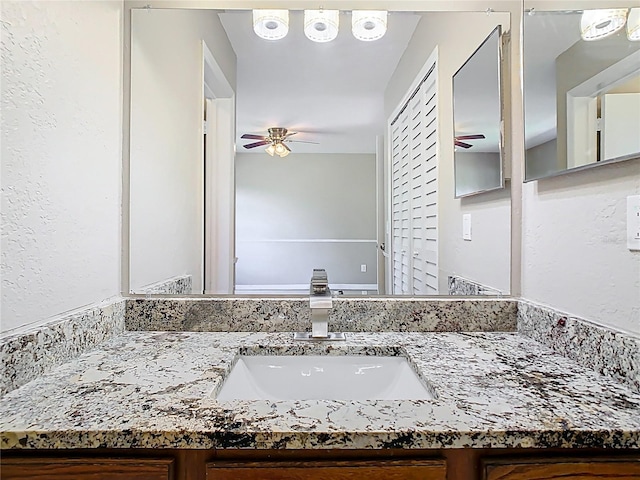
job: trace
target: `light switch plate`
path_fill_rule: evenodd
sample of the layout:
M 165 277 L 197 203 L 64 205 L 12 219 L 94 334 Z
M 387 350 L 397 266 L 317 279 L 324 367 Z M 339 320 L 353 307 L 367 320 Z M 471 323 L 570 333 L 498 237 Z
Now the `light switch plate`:
M 640 250 L 640 195 L 627 196 L 627 246 L 629 250 Z
M 471 214 L 463 214 L 463 239 L 466 240 L 471 240 Z

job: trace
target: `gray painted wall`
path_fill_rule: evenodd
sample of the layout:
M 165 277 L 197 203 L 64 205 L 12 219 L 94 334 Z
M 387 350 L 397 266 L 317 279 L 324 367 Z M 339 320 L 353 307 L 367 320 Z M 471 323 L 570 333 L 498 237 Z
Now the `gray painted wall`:
M 238 260 L 236 266 L 236 284 L 240 286 L 255 285 L 285 285 L 308 284 L 313 268 L 326 268 L 331 284 L 376 284 L 376 163 L 374 154 L 297 154 L 293 152 L 287 158 L 271 157 L 264 153 L 240 153 L 236 158 L 236 249 Z M 368 265 L 366 274 L 359 271 L 362 264 Z

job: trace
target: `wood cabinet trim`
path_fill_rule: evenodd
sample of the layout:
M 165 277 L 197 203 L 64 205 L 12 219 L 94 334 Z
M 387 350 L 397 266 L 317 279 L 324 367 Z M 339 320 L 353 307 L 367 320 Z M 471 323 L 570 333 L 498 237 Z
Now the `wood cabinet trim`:
M 98 457 L 35 457 L 33 458 L 2 458 L 1 469 L 3 479 L 52 479 L 81 478 L 110 479 L 123 478 L 114 475 L 128 475 L 131 479 L 142 480 L 174 480 L 175 459 L 167 458 L 134 458 Z
M 317 480 L 321 479 L 352 480 L 366 478 L 370 480 L 446 480 L 447 476 L 446 460 L 442 459 L 416 460 L 377 460 L 293 461 L 251 461 L 247 462 L 227 461 L 214 461 L 206 464 L 206 480 L 248 480 L 256 478 L 267 480 Z
M 600 479 L 637 480 L 640 476 L 640 454 L 628 456 L 595 456 L 590 458 L 580 457 L 564 457 L 560 456 L 549 458 L 524 457 L 502 458 L 487 458 L 481 459 L 482 480 L 532 480 L 577 479 L 581 478 Z

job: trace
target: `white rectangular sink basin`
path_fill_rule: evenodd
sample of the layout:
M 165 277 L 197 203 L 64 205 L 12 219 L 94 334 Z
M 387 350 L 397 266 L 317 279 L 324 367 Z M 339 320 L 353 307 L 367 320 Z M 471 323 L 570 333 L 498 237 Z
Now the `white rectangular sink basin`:
M 332 356 L 307 355 L 289 356 L 248 356 L 244 355 L 239 357 L 217 396 L 219 401 L 240 400 L 310 400 L 314 399 L 337 400 L 395 400 L 432 399 L 433 395 L 425 387 L 405 358 L 398 356 L 376 356 L 354 355 Z

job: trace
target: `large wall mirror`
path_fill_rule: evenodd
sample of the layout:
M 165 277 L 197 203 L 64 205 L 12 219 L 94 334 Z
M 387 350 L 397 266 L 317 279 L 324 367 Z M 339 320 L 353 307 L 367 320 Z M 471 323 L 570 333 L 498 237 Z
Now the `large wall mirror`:
M 434 51 L 438 51 L 437 84 L 438 203 L 437 214 L 427 222 L 414 221 L 415 229 L 437 228 L 439 235 L 435 246 L 437 286 L 433 294 L 508 295 L 510 287 L 510 197 L 508 189 L 464 199 L 455 198 L 454 179 L 453 75 L 480 49 L 489 44 L 490 70 L 496 70 L 498 33 L 510 31 L 510 12 L 425 12 L 407 11 L 387 13 L 385 35 L 374 41 L 361 41 L 352 34 L 353 11 L 339 11 L 337 36 L 329 42 L 315 42 L 305 36 L 305 22 L 313 35 L 325 35 L 329 23 L 314 31 L 302 10 L 289 10 L 287 34 L 279 40 L 259 38 L 253 24 L 267 25 L 267 36 L 280 34 L 279 18 L 259 19 L 251 10 L 167 8 L 171 3 L 153 2 L 126 2 L 130 36 L 124 62 L 130 54 L 129 98 L 125 98 L 125 123 L 130 123 L 124 157 L 129 159 L 129 207 L 128 292 L 134 294 L 307 295 L 312 268 L 326 268 L 334 293 L 350 296 L 394 294 L 389 281 L 392 244 L 387 122 Z M 470 106 L 487 92 L 484 85 L 473 91 L 456 90 L 456 102 Z M 409 258 L 410 276 L 430 275 Z M 499 126 L 481 128 L 486 138 L 498 139 Z M 463 238 L 463 224 L 471 219 L 472 236 Z M 416 242 L 409 253 L 413 259 L 423 254 Z M 501 109 L 497 93 L 492 92 L 493 109 Z M 415 288 L 403 292 L 410 295 L 429 294 Z M 371 18 L 369 31 L 379 28 Z
M 584 1 L 583 9 L 563 10 L 551 7 L 543 2 L 524 1 L 524 36 L 525 168 L 526 180 L 532 180 L 609 163 L 640 158 L 640 36 L 640 8 L 636 2 L 614 2 Z M 573 2 L 572 7 L 580 7 L 580 2 Z
M 497 26 L 470 58 L 456 73 L 453 78 L 455 190 L 456 197 L 470 196 L 504 187 L 503 108 L 501 84 L 502 48 L 501 27 Z

